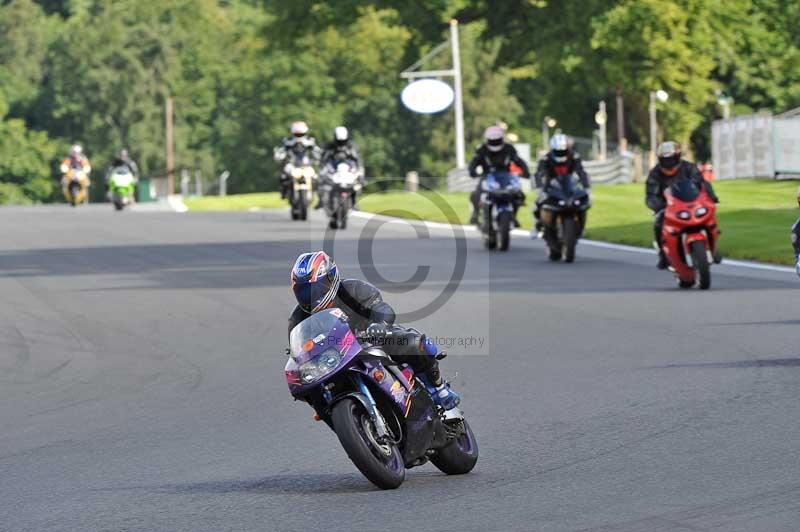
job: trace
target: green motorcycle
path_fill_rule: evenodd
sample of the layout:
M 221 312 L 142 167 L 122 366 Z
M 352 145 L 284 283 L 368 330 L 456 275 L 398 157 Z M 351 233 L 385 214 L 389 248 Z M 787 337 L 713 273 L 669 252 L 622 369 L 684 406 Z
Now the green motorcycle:
M 112 202 L 116 211 L 120 211 L 127 205 L 133 204 L 134 193 L 136 182 L 135 177 L 127 166 L 119 166 L 112 169 L 109 179 L 109 191 Z

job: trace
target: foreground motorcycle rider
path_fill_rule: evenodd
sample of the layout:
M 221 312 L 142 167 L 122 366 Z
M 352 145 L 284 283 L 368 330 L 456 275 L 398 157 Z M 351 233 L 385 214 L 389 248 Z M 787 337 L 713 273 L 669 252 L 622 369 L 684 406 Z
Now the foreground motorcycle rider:
M 551 179 L 562 175 L 573 174 L 578 177 L 584 189 L 589 193 L 591 185 L 589 178 L 583 167 L 580 155 L 572 149 L 573 141 L 566 135 L 559 133 L 551 138 L 549 152 L 539 159 L 534 179 L 536 188 L 540 191 L 537 197 L 534 209 L 535 227 L 535 234 L 542 232 L 542 225 L 540 218 L 542 204 L 548 199 L 545 191 Z M 585 224 L 585 218 L 580 225 L 582 230 Z
M 334 129 L 334 139 L 324 144 L 322 148 L 321 165 L 320 165 L 323 170 L 329 165 L 335 166 L 338 161 L 352 161 L 356 166 L 356 172 L 362 185 L 365 185 L 363 164 L 356 145 L 350 138 L 349 131 L 345 126 L 339 126 Z M 329 184 L 322 182 L 320 186 L 318 202 L 314 209 L 320 209 L 325 204 L 330 188 Z
M 300 254 L 293 267 L 291 274 L 292 289 L 298 303 L 289 319 L 289 333 L 298 324 L 315 313 L 328 308 L 338 308 L 346 313 L 352 330 L 365 330 L 367 336 L 379 342 L 389 331 L 406 331 L 403 327 L 394 324 L 395 312 L 382 298 L 378 289 L 367 282 L 355 279 L 340 279 L 336 263 L 323 251 Z M 437 357 L 440 353 L 434 343 L 422 335 L 420 343 L 413 345 L 403 345 L 388 341 L 380 345 L 395 362 L 408 364 L 424 381 L 435 402 L 447 411 L 459 405 L 460 398 L 441 377 Z
M 491 173 L 499 172 L 510 173 L 512 168 L 512 163 L 520 169 L 522 178 L 530 178 L 530 172 L 527 164 L 518 154 L 514 146 L 505 142 L 505 132 L 501 126 L 490 126 L 484 132 L 484 142 L 476 151 L 468 166 L 469 175 L 473 178 L 481 177 L 476 188 L 470 195 L 470 199 L 472 207 L 472 213 L 469 224 L 477 224 L 480 198 L 484 177 Z M 514 214 L 514 225 L 520 227 L 515 214 L 525 197 L 521 197 L 515 205 Z
M 665 190 L 669 189 L 673 184 L 681 180 L 692 180 L 700 187 L 704 187 L 715 203 L 719 203 L 719 199 L 714 192 L 710 183 L 705 180 L 695 164 L 682 159 L 681 145 L 674 141 L 667 141 L 659 145 L 656 153 L 659 163 L 649 172 L 646 182 L 646 204 L 655 214 L 654 229 L 654 238 L 659 255 L 657 268 L 663 270 L 669 266 L 669 262 L 662 249 L 662 230 L 664 219 L 664 210 L 666 206 Z M 718 255 L 713 258 L 716 263 L 720 263 L 722 258 Z
M 275 151 L 274 160 L 279 163 L 283 163 L 293 154 L 297 156 L 307 155 L 311 161 L 319 161 L 320 151 L 315 138 L 309 135 L 309 128 L 306 122 L 302 121 L 294 121 L 290 127 L 290 136 L 286 137 L 282 140 L 281 144 Z M 286 175 L 282 170 L 279 178 L 281 198 L 286 198 L 291 185 L 291 176 Z

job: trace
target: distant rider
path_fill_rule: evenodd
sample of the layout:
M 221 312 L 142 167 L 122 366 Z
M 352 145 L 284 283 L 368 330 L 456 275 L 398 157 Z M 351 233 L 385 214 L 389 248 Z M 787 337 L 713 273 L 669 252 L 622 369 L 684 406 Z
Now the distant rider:
M 139 171 L 138 166 L 134 160 L 131 157 L 127 149 L 124 148 L 119 150 L 112 161 L 111 168 L 113 169 L 119 167 L 127 167 L 132 175 L 137 179 L 139 176 Z
M 68 157 L 61 162 L 60 168 L 61 174 L 66 175 L 71 169 L 74 170 L 81 171 L 86 175 L 87 179 L 92 169 L 88 158 L 83 153 L 82 146 L 76 144 L 71 147 Z
M 341 280 L 336 262 L 323 251 L 300 254 L 292 268 L 291 277 L 292 289 L 298 304 L 289 318 L 289 333 L 298 324 L 315 313 L 328 308 L 338 308 L 345 311 L 352 331 L 366 331 L 366 336 L 380 342 L 388 355 L 396 362 L 408 364 L 427 386 L 437 404 L 448 410 L 458 406 L 461 397 L 441 378 L 437 357 L 440 353 L 436 345 L 424 335 L 420 334 L 417 341 L 408 343 L 392 341 L 386 337 L 388 332 L 405 332 L 409 330 L 394 323 L 396 315 L 391 306 L 384 302 L 378 289 L 369 283 L 355 279 Z
M 658 164 L 649 172 L 646 182 L 646 205 L 655 213 L 654 230 L 654 239 L 658 249 L 659 257 L 657 265 L 658 269 L 665 269 L 669 266 L 669 262 L 662 249 L 662 230 L 666 205 L 665 191 L 675 183 L 684 180 L 694 181 L 700 187 L 704 188 L 715 203 L 719 201 L 710 183 L 705 180 L 695 164 L 682 159 L 681 146 L 677 141 L 665 141 L 657 149 Z M 722 259 L 717 255 L 714 262 L 718 262 Z
M 481 177 L 477 186 L 470 196 L 472 212 L 469 224 L 478 224 L 479 205 L 483 181 L 490 173 L 501 172 L 511 173 L 512 165 L 516 165 L 523 178 L 530 178 L 528 165 L 518 154 L 514 146 L 505 142 L 505 132 L 502 127 L 496 125 L 486 128 L 484 135 L 484 142 L 476 151 L 468 166 L 469 175 L 473 178 Z M 514 225 L 520 227 L 515 214 L 524 199 L 523 195 L 515 204 L 514 215 Z
M 546 191 L 551 179 L 564 175 L 573 174 L 579 179 L 585 190 L 590 191 L 591 184 L 588 176 L 583 167 L 580 154 L 573 150 L 574 141 L 565 134 L 558 133 L 550 139 L 550 150 L 539 159 L 534 179 L 536 188 L 540 191 L 534 207 L 535 230 L 538 234 L 542 229 L 540 218 L 542 205 L 546 202 L 548 197 Z M 585 222 L 585 212 L 581 212 L 583 218 L 580 225 L 583 229 Z
M 362 185 L 364 184 L 364 172 L 363 165 L 357 147 L 350 137 L 348 129 L 344 126 L 339 126 L 334 129 L 334 139 L 324 144 L 322 148 L 321 165 L 321 171 L 329 171 L 334 168 L 339 161 L 350 161 L 355 165 L 357 174 Z M 319 199 L 315 209 L 321 208 L 326 200 L 331 187 L 323 181 L 320 184 Z
M 290 159 L 290 155 L 299 156 L 307 155 L 313 164 L 319 161 L 320 149 L 317 144 L 315 138 L 309 135 L 309 128 L 306 122 L 302 121 L 294 121 L 290 127 L 290 136 L 286 137 L 282 139 L 281 146 L 275 149 L 274 157 L 275 161 L 283 164 Z M 288 176 L 282 169 L 279 177 L 281 198 L 286 198 L 291 184 L 291 176 Z

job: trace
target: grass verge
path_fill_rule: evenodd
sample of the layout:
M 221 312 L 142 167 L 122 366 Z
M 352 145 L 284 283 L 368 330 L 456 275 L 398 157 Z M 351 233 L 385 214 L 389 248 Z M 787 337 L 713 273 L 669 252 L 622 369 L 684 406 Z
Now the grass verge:
M 789 229 L 799 214 L 796 202 L 797 182 L 757 180 L 715 182 L 714 187 L 721 200 L 718 216 L 722 234 L 720 242 L 721 251 L 727 257 L 793 265 L 794 259 L 789 238 Z M 644 184 L 639 184 L 595 186 L 593 190 L 593 207 L 589 212 L 586 238 L 646 247 L 652 246 L 652 215 L 644 204 Z M 364 211 L 402 217 L 463 224 L 468 223 L 470 212 L 467 193 L 427 192 L 413 194 L 402 192 L 365 194 L 359 201 L 360 208 Z M 286 208 L 286 202 L 276 192 L 214 197 L 190 198 L 184 201 L 191 211 L 243 211 L 257 209 Z M 532 225 L 531 206 L 535 197 L 530 193 L 527 206 L 522 209 L 519 217 L 523 227 L 529 229 Z
M 267 193 L 260 193 L 233 195 L 223 197 L 211 196 L 188 198 L 183 201 L 190 211 L 202 212 L 215 211 L 245 211 L 249 210 L 278 208 L 286 206 L 286 201 L 281 199 L 278 192 L 271 192 Z
M 720 241 L 721 252 L 727 257 L 791 265 L 795 262 L 788 231 L 800 213 L 795 200 L 798 185 L 794 182 L 763 180 L 739 180 L 714 183 L 715 190 L 720 198 L 718 217 L 722 235 Z M 596 186 L 593 190 L 593 207 L 589 212 L 586 238 L 647 247 L 652 245 L 652 215 L 644 204 L 644 184 L 639 184 Z M 470 213 L 467 193 L 424 192 L 417 194 L 393 192 L 382 194 L 378 193 L 365 196 L 360 202 L 361 209 L 365 211 L 403 217 L 418 218 L 434 221 L 466 224 Z M 534 197 L 531 193 L 527 206 L 522 209 L 519 216 L 522 226 L 529 229 L 532 225 L 531 207 Z M 448 206 L 441 208 L 443 201 Z

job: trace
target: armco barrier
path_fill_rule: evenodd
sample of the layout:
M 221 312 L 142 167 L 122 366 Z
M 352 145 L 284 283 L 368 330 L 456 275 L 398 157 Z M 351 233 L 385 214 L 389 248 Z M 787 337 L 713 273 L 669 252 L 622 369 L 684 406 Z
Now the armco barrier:
M 627 152 L 604 161 L 584 161 L 583 165 L 593 184 L 605 184 L 628 183 L 633 182 L 633 169 L 634 153 Z M 447 176 L 447 189 L 451 192 L 469 192 L 475 189 L 476 183 L 474 179 L 470 178 L 466 169 L 452 169 Z M 523 191 L 529 191 L 531 185 L 528 180 L 522 180 Z

